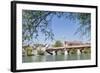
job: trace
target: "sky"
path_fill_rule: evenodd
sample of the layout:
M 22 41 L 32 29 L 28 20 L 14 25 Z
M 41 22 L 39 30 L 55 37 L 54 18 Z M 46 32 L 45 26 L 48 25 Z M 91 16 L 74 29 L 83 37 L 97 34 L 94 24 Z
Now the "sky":
M 52 23 L 52 29 L 54 33 L 56 38 L 54 39 L 58 40 L 56 39 L 63 40 L 67 40 L 65 41 L 70 40 L 68 41 L 77 40 L 81 40 L 81 38 L 78 38 L 80 37 L 74 34 L 77 29 L 79 25 L 77 25 L 78 23 L 78 19 L 77 22 L 71 20 L 67 18 L 68 19 L 62 18 L 60 18 L 60 19 L 56 17 L 54 17 Z
M 50 40 L 44 41 L 45 36 L 41 33 L 39 33 L 38 40 L 33 38 L 32 40 L 35 40 L 35 43 L 51 44 L 53 43 L 57 40 L 59 40 L 63 42 L 66 41 L 75 41 L 84 42 L 88 42 L 86 37 L 81 37 L 80 34 L 75 34 L 75 32 L 76 32 L 78 27 L 79 27 L 80 24 L 78 19 L 74 20 L 68 19 L 70 18 L 65 18 L 63 17 L 59 18 L 56 16 L 55 15 L 52 19 L 51 23 L 50 23 L 52 31 L 54 35 L 54 40 L 52 41 Z
M 39 41 L 38 39 L 37 43 L 51 43 L 49 44 L 56 42 L 54 41 L 59 40 L 63 42 L 66 41 L 78 41 L 81 42 L 79 41 L 83 42 L 87 42 L 87 38 L 85 37 L 81 37 L 80 34 L 76 34 L 75 36 L 75 31 L 76 33 L 78 26 L 79 28 L 79 20 L 71 20 L 68 18 L 66 18 L 66 19 L 62 17 L 63 18 L 59 18 L 56 16 L 54 16 L 52 20 L 50 26 L 51 24 L 52 31 L 54 34 L 54 40 L 53 41 L 49 40 L 47 41 L 42 40 L 44 39 L 44 37 L 40 32 Z M 35 40 L 34 38 L 33 40 Z

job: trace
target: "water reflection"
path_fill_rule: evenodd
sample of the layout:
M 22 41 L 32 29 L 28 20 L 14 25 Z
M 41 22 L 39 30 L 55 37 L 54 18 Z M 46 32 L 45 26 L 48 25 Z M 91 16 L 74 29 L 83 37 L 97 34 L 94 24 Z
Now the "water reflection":
M 71 54 L 67 55 L 44 55 L 40 56 L 42 55 L 34 56 L 24 56 L 22 57 L 22 61 L 23 63 L 27 63 L 30 62 L 28 63 L 33 62 L 41 62 L 54 61 L 65 61 L 69 60 L 67 61 L 72 60 L 86 60 L 91 59 L 91 55 L 89 54 L 79 54 L 81 55 L 74 54 Z

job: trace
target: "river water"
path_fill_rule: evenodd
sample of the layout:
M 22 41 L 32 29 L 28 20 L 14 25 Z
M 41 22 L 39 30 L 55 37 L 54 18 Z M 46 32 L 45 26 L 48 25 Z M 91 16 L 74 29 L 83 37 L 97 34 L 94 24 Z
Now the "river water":
M 22 63 L 26 63 L 35 62 L 43 62 L 56 61 L 64 61 L 77 60 L 87 60 L 91 59 L 91 55 L 89 54 L 79 54 L 81 55 L 75 54 L 70 54 L 68 55 L 45 55 L 31 56 L 23 56 L 22 59 Z

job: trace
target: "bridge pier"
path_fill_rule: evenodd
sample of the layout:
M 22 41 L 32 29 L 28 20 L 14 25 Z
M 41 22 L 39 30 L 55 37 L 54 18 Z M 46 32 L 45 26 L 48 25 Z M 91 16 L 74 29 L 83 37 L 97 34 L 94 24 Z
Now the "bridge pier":
M 56 55 L 55 51 L 52 51 L 53 55 Z
M 82 54 L 84 49 L 85 48 L 81 48 L 77 49 L 77 54 Z
M 57 51 L 55 51 L 55 55 L 57 55 Z
M 68 53 L 67 49 L 66 51 L 65 49 L 64 54 L 67 55 Z
M 82 53 L 81 52 L 80 49 L 77 49 L 77 53 L 78 55 Z

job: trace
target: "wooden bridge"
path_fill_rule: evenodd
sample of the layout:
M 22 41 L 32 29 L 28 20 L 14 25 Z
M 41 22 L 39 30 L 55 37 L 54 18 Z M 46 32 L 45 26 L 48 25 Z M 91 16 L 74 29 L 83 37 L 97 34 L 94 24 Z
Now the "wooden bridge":
M 55 54 L 57 55 L 57 52 L 60 51 L 64 51 L 64 54 L 69 54 L 72 49 L 76 50 L 74 49 L 76 49 L 78 54 L 83 53 L 81 52 L 85 49 L 90 49 L 92 47 L 89 45 L 74 45 L 72 46 L 60 47 L 54 47 L 46 49 L 46 53 L 47 52 L 52 55 Z

